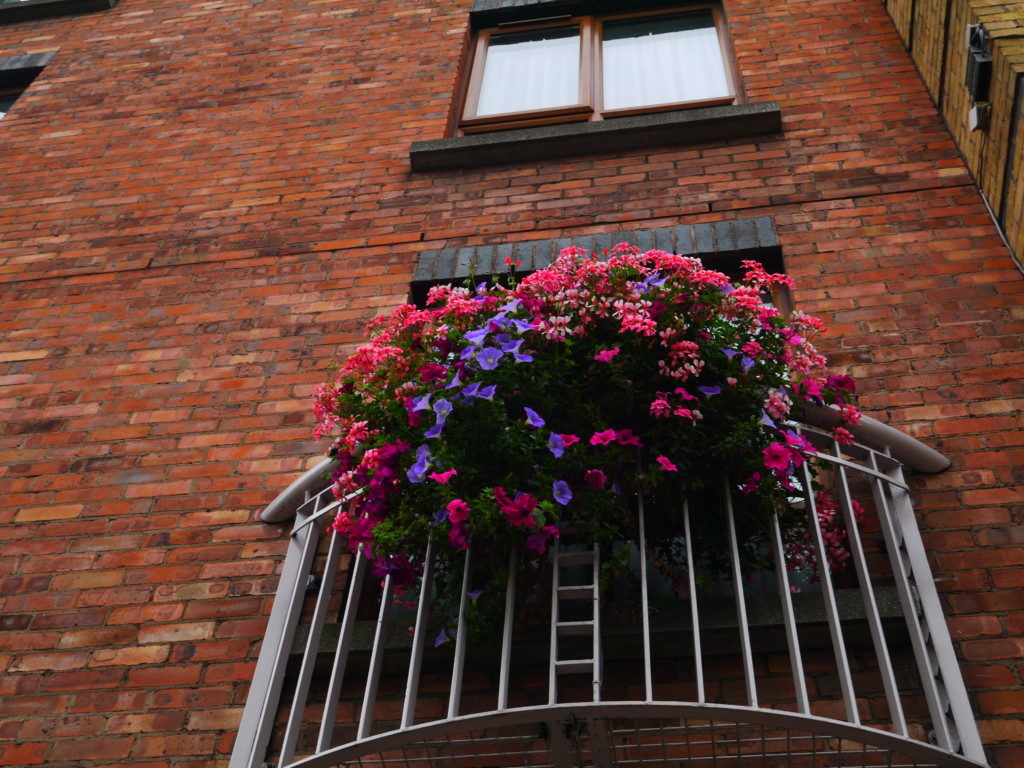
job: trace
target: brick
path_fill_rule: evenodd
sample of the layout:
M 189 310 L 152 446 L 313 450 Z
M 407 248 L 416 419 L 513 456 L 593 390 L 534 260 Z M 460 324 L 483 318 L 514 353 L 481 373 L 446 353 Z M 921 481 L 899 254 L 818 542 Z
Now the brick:
M 130 647 L 119 649 L 103 649 L 94 651 L 89 663 L 90 667 L 115 666 L 126 666 L 159 663 L 165 660 L 169 653 L 169 645 L 148 645 L 146 646 Z

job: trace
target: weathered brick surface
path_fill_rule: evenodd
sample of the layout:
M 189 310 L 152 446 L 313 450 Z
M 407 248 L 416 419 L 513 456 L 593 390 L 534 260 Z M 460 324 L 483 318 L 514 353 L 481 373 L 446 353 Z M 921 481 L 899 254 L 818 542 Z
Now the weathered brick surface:
M 725 5 L 747 99 L 780 101 L 785 129 L 782 135 L 501 167 L 412 175 L 405 155 L 410 142 L 444 136 L 467 26 L 468 2 L 376 0 L 192 3 L 126 0 L 107 13 L 0 27 L 0 57 L 56 49 L 51 64 L 0 125 L 0 552 L 0 693 L 7 722 L 0 733 L 0 764 L 13 765 L 213 766 L 225 764 L 261 636 L 284 544 L 282 530 L 254 522 L 259 509 L 315 458 L 306 400 L 330 363 L 360 340 L 363 320 L 403 301 L 418 252 L 427 249 L 774 216 L 799 307 L 825 316 L 832 328 L 824 345 L 838 368 L 858 376 L 865 411 L 935 445 L 954 459 L 947 474 L 913 479 L 921 517 L 986 738 L 999 768 L 1018 765 L 1024 733 L 1019 658 L 1024 647 L 1020 600 L 1024 479 L 1021 281 L 944 126 L 882 6 L 872 0 L 727 0 Z

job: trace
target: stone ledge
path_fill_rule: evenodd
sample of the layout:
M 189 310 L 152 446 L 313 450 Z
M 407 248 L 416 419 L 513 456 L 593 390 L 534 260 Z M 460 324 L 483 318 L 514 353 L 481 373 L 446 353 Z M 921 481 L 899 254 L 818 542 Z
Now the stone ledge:
M 484 166 L 591 154 L 619 152 L 632 149 L 722 140 L 781 132 L 781 112 L 777 102 L 759 102 L 682 110 L 610 119 L 602 121 L 545 126 L 480 134 L 412 143 L 410 150 L 410 161 L 413 172 Z
M 109 9 L 116 5 L 118 0 L 27 0 L 12 2 L 0 0 L 0 25 L 5 24 L 31 20 L 87 13 Z

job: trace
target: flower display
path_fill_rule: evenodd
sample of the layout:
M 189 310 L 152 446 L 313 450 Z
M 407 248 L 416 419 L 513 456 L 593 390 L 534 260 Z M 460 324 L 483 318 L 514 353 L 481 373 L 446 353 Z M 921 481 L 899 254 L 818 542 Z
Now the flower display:
M 320 386 L 315 395 L 316 435 L 333 437 L 333 487 L 338 498 L 349 498 L 333 526 L 400 587 L 415 579 L 415 561 L 430 540 L 450 562 L 471 543 L 497 555 L 513 545 L 538 558 L 567 527 L 611 542 L 635 531 L 636 495 L 650 499 L 652 535 L 678 535 L 678 502 L 685 493 L 719 494 L 724 484 L 735 492 L 738 528 L 745 553 L 756 552 L 773 514 L 784 515 L 791 530 L 799 531 L 803 514 L 791 502 L 804 491 L 804 465 L 813 448 L 786 420 L 801 401 L 839 405 L 842 425 L 854 425 L 861 416 L 847 401 L 855 388 L 848 376 L 829 375 L 811 340 L 823 330 L 819 320 L 800 313 L 786 315 L 762 299 L 775 285 L 790 285 L 788 276 L 768 273 L 757 262 L 744 262 L 745 275 L 736 283 L 692 258 L 620 245 L 602 259 L 570 247 L 549 266 L 514 283 L 431 288 L 427 309 L 405 305 L 371 323 L 372 340 L 347 358 L 333 383 Z M 696 519 L 694 534 L 714 550 L 720 519 Z M 851 433 L 840 425 L 836 439 L 848 443 Z

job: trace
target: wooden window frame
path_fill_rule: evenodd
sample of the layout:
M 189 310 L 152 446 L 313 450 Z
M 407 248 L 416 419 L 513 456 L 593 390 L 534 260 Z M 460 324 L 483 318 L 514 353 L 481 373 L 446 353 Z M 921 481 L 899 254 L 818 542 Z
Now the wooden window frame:
M 600 121 L 605 119 L 685 109 L 742 103 L 738 72 L 721 7 L 713 2 L 614 14 L 566 16 L 507 23 L 478 31 L 472 39 L 460 101 L 458 135 L 564 123 Z M 602 33 L 604 22 L 683 15 L 702 10 L 710 11 L 717 33 L 718 41 L 730 93 L 724 96 L 706 99 L 647 105 L 609 110 L 603 109 L 602 48 Z M 580 86 L 579 102 L 572 105 L 483 116 L 476 115 L 488 45 L 492 35 L 516 32 L 527 32 L 570 27 L 579 26 L 580 42 L 579 82 Z

